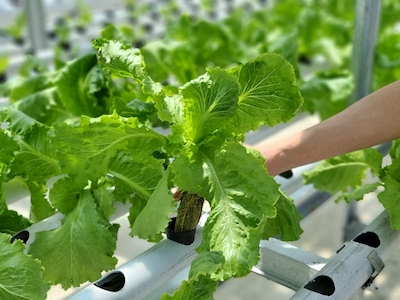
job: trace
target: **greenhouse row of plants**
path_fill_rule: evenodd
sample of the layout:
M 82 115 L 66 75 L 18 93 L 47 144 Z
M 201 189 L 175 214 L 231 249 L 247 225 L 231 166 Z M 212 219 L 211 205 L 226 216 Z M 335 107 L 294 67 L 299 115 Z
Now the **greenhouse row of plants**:
M 71 14 L 55 27 L 59 43 L 52 44 L 52 62 L 43 61 L 30 51 L 16 73 L 0 84 L 0 95 L 6 102 L 0 108 L 0 270 L 0 290 L 5 299 L 46 299 L 50 285 L 61 285 L 65 290 L 98 280 L 105 271 L 113 270 L 118 262 L 114 255 L 119 225 L 109 221 L 119 204 L 128 205 L 127 217 L 131 227 L 130 236 L 156 242 L 163 240 L 172 215 L 176 217 L 175 231 L 186 232 L 196 229 L 205 202 L 211 207 L 197 255 L 193 261 L 189 276 L 173 294 L 165 294 L 161 299 L 212 299 L 219 283 L 234 277 L 245 277 L 258 262 L 260 241 L 278 236 L 284 241 L 298 240 L 302 232 L 295 200 L 288 197 L 265 167 L 265 159 L 255 150 L 245 146 L 244 141 L 248 133 L 290 121 L 297 115 L 317 115 L 323 120 L 345 109 L 355 89 L 351 66 L 356 1 L 291 0 L 246 2 L 242 5 L 229 5 L 222 1 L 205 0 L 194 2 L 191 13 L 180 10 L 178 1 L 145 2 L 126 0 L 124 10 L 131 18 L 122 23 L 120 19 L 96 25 L 98 35 L 85 41 L 92 46 L 90 51 L 82 51 L 69 33 L 79 23 L 85 40 L 85 29 L 93 33 L 94 8 L 80 1 L 75 12 L 76 22 L 71 22 Z M 362 200 L 365 194 L 380 189 L 379 200 L 390 215 L 392 229 L 400 229 L 398 203 L 391 196 L 400 189 L 398 141 L 394 141 L 390 153 L 392 164 L 382 167 L 383 155 L 373 147 L 322 161 L 312 170 L 303 174 L 305 183 L 333 195 L 339 193 L 338 201 Z M 400 78 L 400 33 L 398 25 L 400 6 L 395 0 L 383 1 L 374 61 L 372 91 L 382 87 Z M 63 217 L 59 228 L 38 232 L 28 248 L 14 234 L 57 214 Z M 7 194 L 16 184 L 25 186 L 30 196 L 29 219 L 9 208 Z M 134 19 L 146 14 L 164 25 L 163 32 L 151 35 Z M 18 17 L 1 34 L 11 42 L 15 36 L 24 34 L 25 19 Z M 0 60 L 0 72 L 6 73 L 13 55 L 5 53 Z M 216 6 L 227 8 L 222 16 L 215 17 Z M 372 182 L 363 183 L 367 173 L 373 176 Z

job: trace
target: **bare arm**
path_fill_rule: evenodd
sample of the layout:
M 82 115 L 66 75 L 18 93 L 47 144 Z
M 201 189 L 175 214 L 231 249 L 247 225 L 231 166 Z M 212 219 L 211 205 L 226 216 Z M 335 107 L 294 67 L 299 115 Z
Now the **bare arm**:
M 274 141 L 262 142 L 252 147 L 260 151 L 267 161 L 267 169 L 271 175 L 276 175 L 289 169 L 335 156 L 354 151 L 374 146 L 381 143 L 395 139 L 400 137 L 400 80 L 399 80 L 365 97 L 340 113 L 318 124 L 296 134 Z

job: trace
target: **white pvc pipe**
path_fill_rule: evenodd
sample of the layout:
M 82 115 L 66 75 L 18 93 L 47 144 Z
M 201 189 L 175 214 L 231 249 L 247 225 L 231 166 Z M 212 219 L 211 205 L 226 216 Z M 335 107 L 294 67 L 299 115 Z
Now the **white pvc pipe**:
M 204 214 L 201 219 L 200 224 L 197 229 L 194 243 L 190 245 L 182 245 L 166 239 L 162 241 L 137 257 L 118 268 L 114 271 L 110 272 L 109 275 L 116 272 L 122 272 L 124 281 L 123 288 L 117 291 L 110 291 L 100 288 L 96 284 L 106 279 L 108 275 L 106 275 L 100 280 L 85 288 L 68 298 L 70 300 L 107 300 L 114 299 L 123 300 L 147 299 L 147 297 L 154 298 L 156 289 L 161 293 L 175 287 L 175 285 L 170 284 L 168 289 L 168 282 L 178 275 L 178 281 L 180 279 L 188 273 L 179 275 L 182 272 L 186 272 L 197 253 L 194 249 L 200 245 L 203 226 L 208 215 Z M 167 288 L 162 287 L 166 284 Z
M 364 285 L 380 272 L 383 267 L 383 261 L 387 256 L 392 246 L 396 244 L 400 239 L 400 231 L 396 231 L 391 228 L 388 213 L 384 211 L 352 241 L 345 244 L 329 261 L 323 269 L 319 272 L 294 295 L 290 300 L 314 300 L 333 299 L 337 300 L 358 299 Z

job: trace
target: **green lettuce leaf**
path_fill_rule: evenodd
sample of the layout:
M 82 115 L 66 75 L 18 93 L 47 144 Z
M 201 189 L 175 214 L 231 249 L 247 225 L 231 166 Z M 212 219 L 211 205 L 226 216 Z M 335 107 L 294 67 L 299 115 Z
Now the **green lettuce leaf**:
M 98 61 L 110 70 L 117 75 L 121 77 L 131 77 L 139 80 L 143 80 L 146 76 L 145 65 L 143 57 L 141 54 L 139 49 L 135 49 L 131 48 L 129 44 L 118 41 L 109 40 L 103 39 L 97 39 L 92 42 L 93 47 L 97 50 L 97 55 Z
M 268 47 L 266 52 L 270 52 L 279 54 L 282 58 L 289 62 L 293 67 L 296 78 L 300 77 L 298 66 L 298 46 L 297 37 L 298 39 L 297 32 L 291 32 L 284 34 L 281 32 L 270 33 L 268 37 Z
M 49 193 L 49 200 L 53 206 L 60 212 L 64 214 L 67 214 L 74 209 L 79 202 L 80 194 L 87 184 L 76 183 L 72 178 L 68 177 L 60 177 L 51 187 Z M 96 188 L 92 188 L 93 196 L 96 202 L 98 211 L 102 213 L 105 219 L 109 219 L 111 215 L 116 211 L 112 204 L 114 199 L 111 195 L 111 192 L 107 188 L 111 185 L 107 180 L 103 180 L 105 181 L 99 183 Z
M 184 111 L 182 97 L 181 95 L 173 95 L 171 96 L 166 96 L 160 101 L 156 102 L 156 107 L 158 110 L 158 115 L 160 119 L 166 121 L 170 122 L 170 126 L 172 133 L 168 138 L 170 142 L 183 143 L 184 141 L 184 120 L 183 113 Z
M 37 92 L 42 91 L 49 88 L 54 86 L 54 81 L 56 73 L 54 72 L 50 72 L 36 76 L 32 76 L 25 78 L 18 77 L 14 79 L 9 81 L 6 83 L 8 92 L 5 96 L 9 96 L 9 101 L 12 103 L 18 101 L 27 97 Z
M 300 226 L 301 215 L 299 213 L 292 199 L 287 196 L 281 191 L 279 199 L 275 206 L 277 210 L 277 214 L 275 218 L 269 218 L 266 223 L 263 234 L 263 239 L 267 239 L 271 237 L 275 237 L 279 235 L 281 240 L 286 241 L 291 241 L 298 240 L 303 231 Z
M 69 177 L 62 177 L 55 182 L 50 189 L 49 194 L 49 199 L 52 204 L 52 206 L 56 208 L 60 213 L 66 214 L 73 210 L 79 202 L 79 197 L 81 192 L 86 184 L 78 184 L 74 182 L 74 180 Z
M 320 162 L 313 170 L 303 173 L 306 184 L 313 184 L 316 189 L 327 191 L 333 195 L 334 194 L 340 191 L 346 191 L 348 187 L 355 188 L 361 185 L 367 170 L 371 170 L 373 174 L 377 174 L 381 171 L 382 156 L 375 148 L 370 148 L 349 153 Z
M 181 286 L 175 291 L 173 295 L 164 294 L 161 298 L 161 300 L 166 300 L 170 299 L 179 300 L 185 300 L 190 299 L 195 300 L 210 300 L 214 299 L 212 295 L 215 291 L 218 285 L 218 280 L 215 279 L 215 274 L 217 274 L 223 269 L 224 263 L 224 257 L 221 252 L 205 252 L 196 256 L 192 262 L 188 280 L 182 282 Z
M 96 117 L 108 111 L 107 99 L 108 95 L 107 79 L 101 70 L 97 67 L 97 60 L 95 54 L 88 54 L 70 62 L 63 68 L 59 72 L 56 82 L 56 86 L 60 96 L 60 99 L 63 105 L 72 115 L 77 116 L 85 115 L 93 117 Z
M 229 142 L 220 147 L 216 146 L 210 149 L 199 149 L 193 145 L 183 150 L 180 157 L 175 160 L 170 166 L 175 175 L 174 182 L 180 189 L 203 197 L 211 203 L 211 211 L 203 231 L 203 240 L 197 251 L 201 252 L 214 251 L 221 251 L 225 258 L 225 264 L 221 279 L 225 279 L 234 276 L 240 277 L 246 275 L 254 264 L 258 263 L 259 255 L 259 244 L 266 219 L 276 217 L 276 211 L 275 204 L 279 197 L 278 184 L 269 176 L 265 167 L 265 160 L 260 157 L 258 153 L 248 149 L 237 143 Z
M 95 202 L 96 202 L 99 213 L 101 213 L 104 219 L 109 220 L 112 215 L 116 212 L 116 209 L 113 204 L 114 204 L 114 198 L 110 190 L 109 191 L 110 183 L 107 181 L 109 180 L 105 180 L 99 184 L 97 188 L 93 189 L 92 190 Z
M 175 26 L 169 26 L 165 40 L 167 56 L 171 52 L 170 56 L 175 56 L 177 51 L 176 47 L 179 46 L 189 52 L 187 56 L 188 65 L 185 66 L 183 62 L 177 62 L 187 74 L 194 74 L 187 81 L 194 78 L 203 73 L 205 68 L 217 66 L 224 67 L 228 67 L 233 64 L 236 65 L 238 61 L 242 61 L 243 56 L 253 58 L 253 48 L 248 46 L 245 52 L 241 46 L 242 40 L 238 35 L 238 31 L 230 32 L 228 26 L 223 20 L 216 21 L 212 21 L 196 18 L 192 18 L 187 14 L 182 14 L 179 19 L 175 22 Z M 240 21 L 243 21 L 243 16 L 240 16 Z
M 20 215 L 15 211 L 9 210 L 6 203 L 4 185 L 0 177 L 0 232 L 10 234 L 12 235 L 30 226 L 31 225 L 31 221 Z
M 4 55 L 1 55 L 0 58 L 0 72 L 3 73 L 5 72 L 9 64 L 9 57 Z M 0 89 L 1 91 L 1 87 Z
M 10 234 L 12 235 L 25 228 L 31 226 L 31 221 L 20 215 L 15 211 L 8 209 L 5 197 L 5 190 L 2 178 L 0 177 L 0 232 Z
M 400 158 L 400 139 L 395 139 L 397 140 L 392 141 L 392 146 L 389 153 L 391 158 L 393 159 L 393 163 L 397 163 L 397 162 Z
M 378 194 L 378 198 L 384 207 L 388 212 L 390 216 L 390 220 L 391 226 L 394 230 L 400 230 L 400 197 L 399 199 L 400 191 L 400 182 L 388 174 L 385 179 L 384 187 L 384 191 Z
M 113 115 L 104 115 L 99 118 L 94 118 L 82 117 L 79 126 L 73 126 L 65 124 L 56 124 L 54 127 L 54 134 L 52 141 L 55 150 L 58 154 L 58 158 L 63 172 L 71 175 L 77 183 L 87 183 L 87 179 L 95 182 L 101 177 L 107 175 L 109 161 L 115 155 L 118 150 L 123 149 L 136 156 L 141 158 L 150 155 L 156 150 L 163 146 L 165 142 L 165 137 L 140 125 L 135 118 L 127 119 L 123 118 L 114 113 Z
M 374 182 L 376 183 L 370 183 L 368 184 L 366 183 L 361 186 L 359 186 L 354 189 L 350 192 L 348 193 L 344 193 L 338 197 L 335 201 L 335 202 L 339 202 L 341 200 L 345 200 L 348 204 L 351 200 L 355 200 L 357 201 L 362 200 L 365 194 L 373 192 L 380 186 L 382 186 L 382 183 L 378 182 Z
M 37 222 L 42 220 L 48 217 L 53 215 L 55 213 L 55 209 L 51 206 L 47 199 L 47 193 L 48 189 L 45 183 L 34 182 L 27 180 L 25 182 L 29 188 L 30 194 L 31 203 L 30 218 L 33 222 Z
M 58 91 L 55 87 L 51 87 L 44 90 L 36 92 L 18 101 L 15 105 L 16 108 L 28 116 L 43 124 L 50 126 L 53 122 L 63 121 L 72 116 L 61 104 L 59 95 Z
M 0 214 L 6 211 L 7 211 L 7 204 L 5 200 L 5 190 L 2 178 L 0 176 Z
M 88 281 L 95 281 L 100 277 L 103 270 L 109 270 L 115 267 L 117 260 L 113 255 L 116 245 L 115 228 L 102 218 L 98 212 L 92 195 L 90 190 L 86 190 L 81 193 L 78 205 L 69 213 L 63 219 L 62 226 L 54 230 L 38 232 L 34 241 L 31 245 L 29 251 L 34 257 L 39 258 L 45 268 L 44 279 L 54 284 L 60 283 L 64 289 L 74 286 L 78 286 L 82 283 Z
M 148 118 L 155 113 L 154 103 L 151 102 L 147 103 L 137 99 L 134 99 L 128 102 L 127 102 L 122 98 L 118 97 L 114 97 L 113 102 L 111 109 L 115 110 L 118 114 L 124 117 L 137 117 L 144 124 Z
M 44 126 L 34 124 L 31 128 L 30 132 L 26 133 L 25 136 L 18 135 L 14 138 L 19 144 L 21 149 L 19 150 L 12 167 L 13 174 L 27 176 L 31 181 L 44 182 L 50 178 L 61 174 L 61 170 L 50 142 L 49 141 L 48 134 L 49 128 Z
M 0 111 L 0 117 L 5 127 L 9 130 L 14 134 L 23 134 L 29 131 L 33 125 L 38 122 L 21 111 L 14 106 L 10 105 Z
M 168 179 L 170 171 L 168 168 L 159 182 L 148 200 L 146 205 L 136 218 L 132 226 L 131 235 L 146 239 L 151 242 L 157 242 L 163 239 L 162 235 L 170 220 L 168 216 L 174 212 L 175 208 L 175 203 L 168 186 Z
M 0 131 L 0 178 L 6 173 L 9 167 L 13 161 L 15 157 L 15 152 L 19 150 L 19 146 L 18 145 L 5 131 L 1 130 Z
M 113 24 L 107 24 L 109 25 L 105 26 L 101 32 L 101 38 L 108 40 L 116 40 L 121 41 L 125 43 L 130 43 L 131 41 L 126 37 L 122 31 Z
M 255 61 L 247 63 L 237 68 L 232 71 L 238 78 L 240 86 L 239 100 L 237 114 L 228 128 L 234 132 L 243 134 L 250 130 L 254 130 L 265 124 L 272 126 L 282 122 L 286 122 L 293 118 L 303 101 L 299 92 L 293 67 L 278 54 L 269 53 L 258 57 Z
M 2 87 L 3 93 L 9 97 L 9 101 L 16 104 L 16 107 L 27 115 L 40 122 L 49 125 L 55 122 L 62 121 L 73 116 L 87 115 L 92 116 L 96 116 L 108 111 L 110 104 L 109 78 L 108 73 L 98 67 L 96 57 L 93 53 L 78 58 L 70 62 L 59 70 L 52 72 L 47 71 L 40 75 L 14 79 Z
M 396 230 L 400 230 L 400 215 L 399 211 L 400 207 L 400 201 L 399 197 L 400 187 L 400 139 L 398 139 L 393 141 L 392 146 L 389 153 L 392 161 L 390 165 L 385 168 L 385 175 L 381 177 L 383 177 L 383 184 L 384 190 L 378 194 L 378 199 L 389 213 L 390 217 L 391 227 Z
M 170 123 L 175 123 L 174 115 L 180 115 L 175 112 L 175 105 L 171 105 L 171 101 L 169 101 L 165 94 L 163 85 L 158 82 L 155 82 L 152 78 L 148 77 L 143 81 L 143 92 L 151 96 L 157 110 L 157 113 L 160 120 L 169 122 Z M 172 98 L 175 99 L 177 95 L 173 95 Z M 174 101 L 173 104 L 178 103 L 178 102 Z M 180 104 L 180 97 L 179 101 Z
M 205 74 L 189 82 L 182 87 L 180 91 L 184 107 L 184 124 L 182 124 L 185 137 L 189 140 L 195 143 L 199 143 L 210 134 L 216 131 L 229 121 L 236 113 L 239 88 L 236 78 L 222 69 L 216 68 L 214 69 L 208 69 Z
M 313 77 L 305 82 L 301 86 L 301 93 L 304 99 L 304 109 L 311 113 L 318 113 L 321 119 L 325 119 L 341 111 L 346 108 L 348 99 L 352 95 L 354 88 L 354 80 L 351 74 L 345 71 L 325 71 L 316 73 Z
M 0 232 L 2 233 L 6 233 L 12 235 L 32 225 L 32 222 L 28 219 L 19 214 L 15 211 L 7 209 L 1 212 L 0 213 Z
M 12 236 L 6 234 L 0 233 L 0 253 L 1 257 L 0 268 L 2 270 L 0 273 L 0 294 L 2 299 L 13 300 L 30 299 L 45 300 L 49 289 L 49 286 L 43 281 L 43 269 L 40 263 L 40 261 L 24 254 L 25 246 L 21 240 L 15 240 L 11 245 L 10 241 Z
M 133 156 L 119 152 L 111 161 L 109 167 L 109 172 L 113 177 L 115 187 L 114 194 L 115 200 L 123 202 L 129 200 L 132 204 L 130 211 L 129 220 L 132 227 L 134 225 L 138 216 L 146 206 L 150 198 L 154 201 L 152 194 L 157 191 L 156 195 L 153 196 L 160 200 L 158 193 L 161 192 L 157 189 L 158 183 L 162 182 L 163 172 L 163 161 L 154 158 L 145 156 L 136 158 Z M 165 195 L 168 199 L 169 196 L 167 192 Z M 159 187 L 162 190 L 163 185 Z M 154 204 L 150 204 L 150 207 Z
M 400 60 L 398 56 L 393 53 L 392 48 L 394 44 L 398 44 L 400 41 L 400 35 L 395 25 L 394 27 L 393 24 L 397 23 L 392 21 L 391 23 L 385 30 L 381 29 L 377 40 L 376 51 L 375 49 L 376 56 L 374 62 L 374 72 L 372 81 L 373 85 L 372 89 L 376 90 L 385 86 L 395 81 L 399 78 L 400 70 Z M 398 5 L 391 1 L 389 9 L 382 10 L 381 21 L 380 27 L 386 20 L 387 22 L 388 13 L 392 14 L 392 18 L 399 13 Z
M 141 50 L 146 64 L 146 68 L 150 76 L 157 81 L 163 81 L 168 80 L 170 75 L 173 75 L 180 84 L 183 84 L 197 77 L 198 74 L 194 60 L 193 50 L 184 42 L 166 40 L 164 41 L 153 41 L 146 44 Z

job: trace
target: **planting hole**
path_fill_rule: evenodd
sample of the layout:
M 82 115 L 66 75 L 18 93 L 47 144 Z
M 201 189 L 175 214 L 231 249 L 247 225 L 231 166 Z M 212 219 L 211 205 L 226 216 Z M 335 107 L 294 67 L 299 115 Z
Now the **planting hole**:
M 102 289 L 109 291 L 115 292 L 119 291 L 124 287 L 125 283 L 125 277 L 122 272 L 118 271 L 117 271 L 107 275 L 103 278 L 98 281 L 98 282 L 94 283 L 94 285 Z
M 25 230 L 23 230 L 19 232 L 12 236 L 12 237 L 10 241 L 12 243 L 17 239 L 22 240 L 24 244 L 26 244 L 28 240 L 30 235 L 29 231 Z
M 286 171 L 285 171 L 279 174 L 279 176 L 283 177 L 284 178 L 288 179 L 292 177 L 293 177 L 293 172 L 292 170 L 288 170 Z
M 304 288 L 320 294 L 322 295 L 331 296 L 335 291 L 335 286 L 333 281 L 330 277 L 323 275 L 322 275 L 315 278 L 306 284 Z
M 356 242 L 367 245 L 371 247 L 376 248 L 380 246 L 380 240 L 378 236 L 373 232 L 364 232 L 357 236 L 354 240 Z

